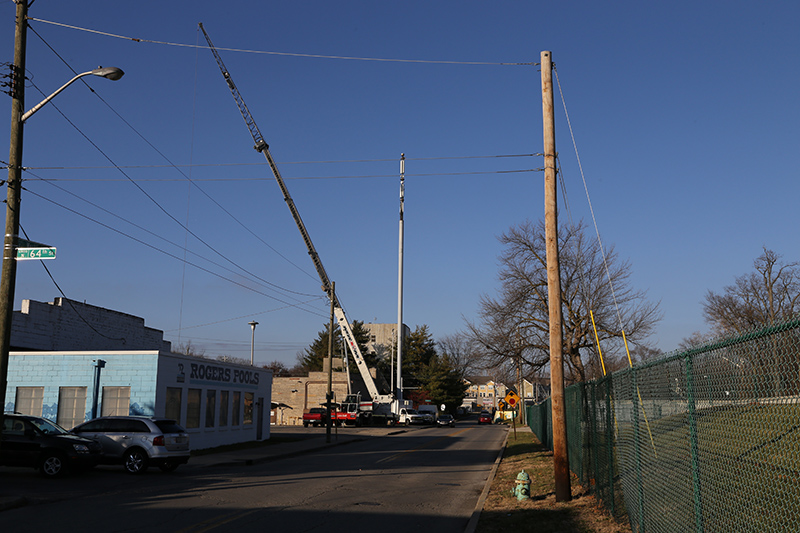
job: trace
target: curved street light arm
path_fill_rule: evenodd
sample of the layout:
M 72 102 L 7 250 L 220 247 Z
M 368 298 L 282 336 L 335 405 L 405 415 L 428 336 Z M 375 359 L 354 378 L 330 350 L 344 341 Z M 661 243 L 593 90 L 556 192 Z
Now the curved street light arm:
M 115 81 L 121 78 L 125 74 L 121 69 L 114 67 L 101 67 L 96 69 L 79 74 L 74 77 L 54 92 L 24 114 L 19 121 L 23 123 L 31 116 L 61 92 L 74 82 L 80 78 L 89 75 L 95 75 L 107 78 Z

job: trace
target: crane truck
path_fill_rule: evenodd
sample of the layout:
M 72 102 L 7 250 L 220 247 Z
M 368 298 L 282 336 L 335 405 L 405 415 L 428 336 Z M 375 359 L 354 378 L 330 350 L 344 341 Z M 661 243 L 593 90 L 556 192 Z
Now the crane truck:
M 233 81 L 219 54 L 201 22 L 199 26 L 204 35 L 209 47 L 226 82 L 255 143 L 254 149 L 265 156 L 308 251 L 322 284 L 322 289 L 332 301 L 335 315 L 343 337 L 354 360 L 370 396 L 370 401 L 362 401 L 359 395 L 348 395 L 342 406 L 352 413 L 357 424 L 365 422 L 390 425 L 395 425 L 400 407 L 410 407 L 405 405 L 400 406 L 392 394 L 380 394 L 370 373 L 353 333 L 352 328 L 340 303 L 322 263 L 285 183 L 264 139 L 240 93 Z

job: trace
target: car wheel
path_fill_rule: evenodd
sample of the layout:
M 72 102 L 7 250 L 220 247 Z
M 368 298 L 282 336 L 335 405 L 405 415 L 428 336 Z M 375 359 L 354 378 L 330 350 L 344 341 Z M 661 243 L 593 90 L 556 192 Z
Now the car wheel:
M 172 460 L 166 460 L 158 465 L 160 470 L 164 472 L 171 472 L 177 469 L 180 464 L 178 461 Z
M 410 422 L 407 418 L 405 421 L 405 426 L 410 426 Z
M 59 452 L 51 452 L 44 454 L 39 466 L 40 472 L 45 476 L 51 478 L 59 477 L 64 475 L 67 469 L 67 464 L 65 456 Z
M 128 451 L 125 455 L 123 464 L 126 471 L 131 474 L 140 474 L 145 472 L 148 467 L 148 458 L 145 452 L 140 449 L 136 448 Z

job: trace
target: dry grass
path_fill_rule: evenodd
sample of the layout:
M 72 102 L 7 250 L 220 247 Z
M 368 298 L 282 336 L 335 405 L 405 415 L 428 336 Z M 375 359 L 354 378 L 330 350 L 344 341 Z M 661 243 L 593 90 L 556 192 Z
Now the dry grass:
M 507 447 L 486 501 L 477 528 L 477 533 L 525 532 L 532 531 L 539 533 L 557 532 L 562 533 L 631 533 L 629 525 L 615 522 L 591 495 L 586 494 L 573 475 L 572 482 L 572 502 L 555 502 L 552 453 L 545 449 L 528 428 L 517 428 L 515 437 L 514 431 L 510 430 Z M 531 499 L 519 502 L 511 491 L 514 486 L 517 474 L 523 469 L 531 476 Z

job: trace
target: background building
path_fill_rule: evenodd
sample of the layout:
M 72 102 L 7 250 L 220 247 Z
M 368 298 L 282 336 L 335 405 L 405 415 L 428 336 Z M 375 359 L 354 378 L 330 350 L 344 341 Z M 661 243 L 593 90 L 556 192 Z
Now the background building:
M 269 438 L 269 416 L 272 392 L 272 370 L 171 353 L 161 331 L 145 327 L 142 318 L 62 299 L 49 304 L 24 300 L 23 312 L 15 312 L 12 327 L 12 343 L 17 350 L 10 353 L 7 389 L 3 409 L 48 418 L 69 429 L 81 422 L 101 415 L 142 415 L 163 416 L 177 420 L 190 434 L 192 450 Z M 86 335 L 84 341 L 76 331 Z M 80 349 L 85 345 L 94 349 Z

